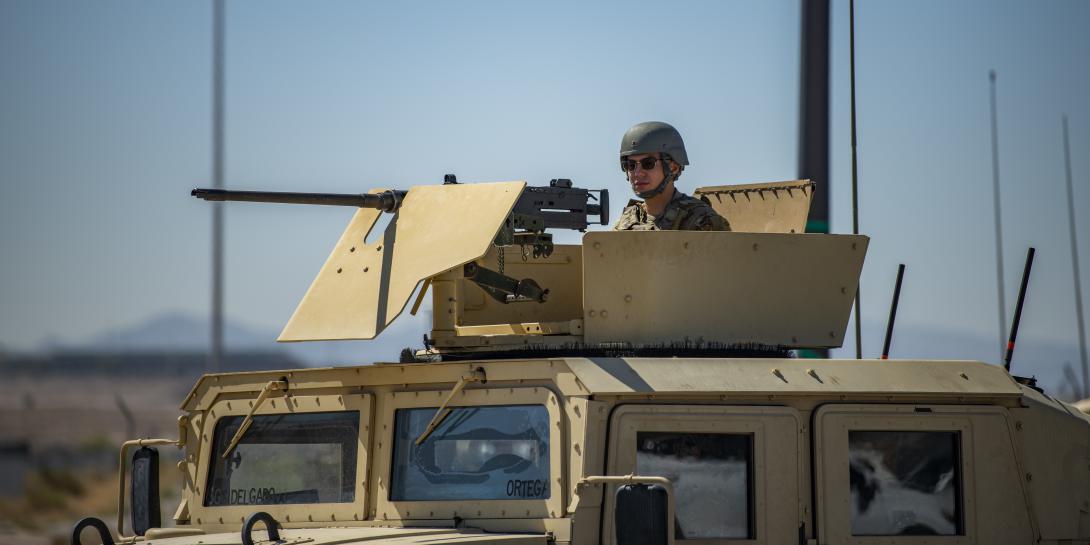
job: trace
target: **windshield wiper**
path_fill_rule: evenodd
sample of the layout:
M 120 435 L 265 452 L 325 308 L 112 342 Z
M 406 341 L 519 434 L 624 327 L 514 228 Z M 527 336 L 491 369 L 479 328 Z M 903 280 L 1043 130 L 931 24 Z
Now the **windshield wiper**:
M 421 435 L 415 440 L 414 444 L 419 445 L 427 439 L 452 411 L 446 407 L 451 401 L 469 382 L 475 382 L 486 383 L 487 379 L 483 368 L 479 368 L 473 370 L 471 375 L 462 376 L 437 410 L 435 414 Z
M 288 383 L 286 378 L 281 378 L 283 379 L 271 381 L 267 384 L 264 387 L 240 426 L 232 438 L 221 457 L 226 460 L 240 441 L 252 423 L 254 414 L 271 393 L 275 391 L 288 391 Z

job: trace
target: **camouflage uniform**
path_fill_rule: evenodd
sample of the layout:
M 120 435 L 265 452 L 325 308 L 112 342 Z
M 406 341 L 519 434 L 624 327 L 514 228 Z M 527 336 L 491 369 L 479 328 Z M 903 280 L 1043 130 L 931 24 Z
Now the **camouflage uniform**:
M 731 231 L 729 223 L 713 209 L 706 200 L 691 197 L 679 191 L 675 191 L 664 212 L 658 217 L 650 216 L 646 211 L 644 201 L 630 200 L 613 227 L 614 230 L 686 230 L 709 231 Z

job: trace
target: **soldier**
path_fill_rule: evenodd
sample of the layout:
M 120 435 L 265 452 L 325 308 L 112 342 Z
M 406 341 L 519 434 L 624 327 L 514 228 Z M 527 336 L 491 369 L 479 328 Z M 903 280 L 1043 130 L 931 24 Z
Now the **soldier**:
M 636 195 L 644 200 L 630 200 L 614 226 L 614 230 L 683 230 L 730 231 L 727 220 L 715 212 L 707 201 L 688 196 L 675 188 L 674 183 L 688 163 L 683 141 L 678 131 L 669 124 L 661 122 L 644 122 L 631 127 L 623 137 L 620 149 L 620 165 Z

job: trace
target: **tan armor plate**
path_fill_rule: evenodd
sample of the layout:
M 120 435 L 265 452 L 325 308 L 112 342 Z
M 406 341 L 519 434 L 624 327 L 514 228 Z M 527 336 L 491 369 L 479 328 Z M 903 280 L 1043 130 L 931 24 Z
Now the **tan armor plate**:
M 792 348 L 841 346 L 869 239 L 860 235 L 791 234 L 672 231 L 647 232 L 593 232 L 584 236 L 584 308 L 585 340 L 589 343 L 626 343 L 641 346 L 690 342 L 774 346 Z
M 372 339 L 388 326 L 403 310 L 413 292 L 422 280 L 479 258 L 485 254 L 525 186 L 524 181 L 494 183 L 415 186 L 409 190 L 402 205 L 381 238 L 372 244 L 365 244 L 365 238 L 383 212 L 371 209 L 361 209 L 356 213 L 278 339 L 282 341 Z

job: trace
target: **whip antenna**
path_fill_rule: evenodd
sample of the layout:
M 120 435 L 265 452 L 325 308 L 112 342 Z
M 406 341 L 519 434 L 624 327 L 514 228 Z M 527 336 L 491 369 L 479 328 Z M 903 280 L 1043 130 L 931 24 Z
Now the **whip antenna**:
M 1022 278 L 1009 338 L 1006 349 L 1004 364 L 1005 368 L 1009 373 L 1014 350 L 1016 338 L 1020 322 L 1028 281 L 1032 266 L 1035 254 L 1035 249 L 1031 246 L 1028 251 L 1024 271 Z
M 990 86 L 992 159 L 993 181 L 993 193 L 995 228 L 997 276 L 997 284 L 999 331 L 1000 344 L 1006 329 L 1003 262 L 1003 250 L 1001 220 L 998 147 L 997 126 L 996 87 L 996 72 L 992 69 L 989 73 Z
M 885 360 L 888 359 L 894 324 L 896 317 L 902 282 L 905 269 L 905 264 L 899 264 L 890 312 L 887 324 L 887 328 L 882 351 L 881 359 Z

